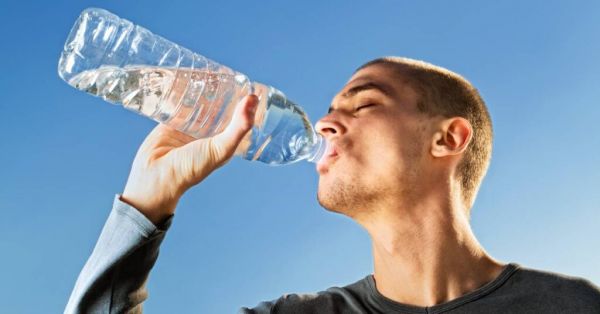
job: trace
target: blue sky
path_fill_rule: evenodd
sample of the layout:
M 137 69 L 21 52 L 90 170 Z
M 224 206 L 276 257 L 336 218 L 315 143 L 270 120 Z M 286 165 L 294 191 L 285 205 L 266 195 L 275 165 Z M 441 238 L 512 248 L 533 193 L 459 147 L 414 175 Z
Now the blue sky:
M 61 313 L 77 276 L 92 249 L 116 194 L 122 191 L 138 146 L 155 123 L 71 88 L 58 77 L 56 67 L 62 45 L 76 17 L 86 6 L 103 7 L 175 42 L 249 75 L 253 79 L 276 86 L 305 108 L 313 122 L 325 113 L 331 99 L 359 65 L 378 56 L 397 55 L 422 59 L 461 73 L 478 87 L 489 107 L 496 132 L 492 164 L 473 211 L 472 224 L 477 237 L 492 256 L 504 261 L 587 278 L 600 285 L 600 190 L 600 105 L 600 3 L 596 1 L 486 1 L 282 1 L 3 1 L 0 5 L 0 58 L 4 72 L 1 76 L 0 173 L 0 279 L 0 308 L 7 313 Z M 149 282 L 150 297 L 145 306 L 146 313 L 225 313 L 291 292 L 310 292 L 357 281 L 372 272 L 370 241 L 365 231 L 349 219 L 323 210 L 316 201 L 317 176 L 313 164 L 303 163 L 276 168 L 236 159 L 184 195 Z

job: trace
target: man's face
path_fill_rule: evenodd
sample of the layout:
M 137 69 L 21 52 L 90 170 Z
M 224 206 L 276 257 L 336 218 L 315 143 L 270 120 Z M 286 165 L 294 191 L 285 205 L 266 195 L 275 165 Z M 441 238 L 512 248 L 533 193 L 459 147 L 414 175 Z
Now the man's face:
M 316 165 L 319 176 L 318 199 L 321 205 L 330 210 L 343 213 L 351 217 L 358 215 L 377 205 L 395 198 L 414 194 L 418 179 L 426 159 L 428 142 L 426 134 L 426 116 L 418 111 L 417 106 L 418 95 L 405 81 L 400 75 L 384 65 L 375 65 L 366 67 L 355 73 L 341 91 L 334 97 L 329 113 L 317 123 L 317 131 L 325 137 L 330 144 L 330 152 Z

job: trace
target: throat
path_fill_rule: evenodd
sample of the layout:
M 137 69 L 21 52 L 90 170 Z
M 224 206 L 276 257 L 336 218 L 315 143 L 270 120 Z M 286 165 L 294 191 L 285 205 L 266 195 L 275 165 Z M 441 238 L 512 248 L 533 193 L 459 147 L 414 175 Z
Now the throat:
M 450 219 L 435 219 L 431 217 L 420 219 L 405 216 L 394 224 L 387 218 L 384 223 L 368 226 L 367 230 L 371 234 L 374 262 L 374 277 L 377 289 L 383 296 L 400 303 L 423 307 L 441 304 L 458 298 L 481 287 L 496 278 L 502 272 L 504 265 L 490 257 L 476 239 L 467 220 L 457 217 Z

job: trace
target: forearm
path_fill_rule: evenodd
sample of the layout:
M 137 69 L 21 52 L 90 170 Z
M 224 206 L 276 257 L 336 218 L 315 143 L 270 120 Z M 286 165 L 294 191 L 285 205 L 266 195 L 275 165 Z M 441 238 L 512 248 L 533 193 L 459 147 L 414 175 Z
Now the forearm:
M 80 274 L 68 302 L 65 313 L 141 313 L 142 303 L 147 297 L 145 285 L 149 273 L 157 259 L 160 245 L 170 224 L 171 218 L 158 228 L 136 209 L 119 200 L 117 195 L 110 214 L 93 251 Z

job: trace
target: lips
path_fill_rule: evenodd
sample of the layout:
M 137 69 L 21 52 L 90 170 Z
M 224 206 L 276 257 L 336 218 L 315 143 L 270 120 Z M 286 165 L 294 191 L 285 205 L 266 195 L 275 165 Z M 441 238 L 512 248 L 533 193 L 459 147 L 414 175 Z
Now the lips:
M 333 142 L 329 142 L 331 143 L 328 143 L 326 153 L 325 151 L 324 157 L 331 157 L 336 156 L 338 155 L 336 146 Z
M 326 170 L 327 166 L 336 158 L 338 157 L 337 147 L 336 146 L 333 142 L 329 142 L 327 146 L 327 149 L 325 153 L 322 158 L 318 162 L 316 167 L 318 172 L 320 173 L 324 170 Z

